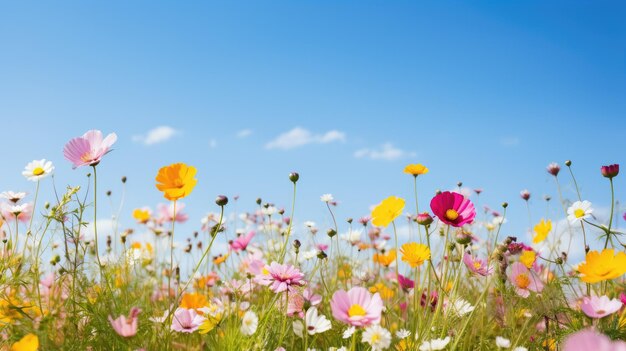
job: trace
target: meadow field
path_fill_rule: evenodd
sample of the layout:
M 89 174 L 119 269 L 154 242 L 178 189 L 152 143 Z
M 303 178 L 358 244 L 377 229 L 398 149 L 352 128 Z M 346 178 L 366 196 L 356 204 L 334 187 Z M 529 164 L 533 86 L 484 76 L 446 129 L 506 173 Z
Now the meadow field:
M 581 196 L 575 176 L 575 160 L 549 164 L 545 170 L 554 180 L 556 198 L 540 202 L 560 215 L 529 222 L 530 235 L 505 236 L 500 229 L 507 220 L 507 202 L 490 208 L 480 203 L 481 190 L 442 185 L 447 191 L 421 187 L 420 180 L 430 176 L 428 166 L 413 162 L 396 171 L 406 173 L 406 186 L 415 196 L 403 199 L 391 193 L 365 214 L 355 213 L 353 218 L 337 218 L 336 207 L 342 205 L 330 194 L 320 194 L 319 206 L 327 210 L 328 227 L 318 225 L 298 209 L 300 173 L 284 174 L 284 186 L 294 191 L 291 203 L 275 204 L 265 198 L 238 205 L 246 209 L 236 212 L 231 205 L 239 199 L 218 195 L 205 218 L 189 218 L 183 201 L 204 178 L 193 165 L 181 163 L 155 166 L 154 184 L 134 184 L 162 194 L 164 204 L 128 209 L 136 223 L 128 226 L 114 225 L 103 233 L 94 222 L 112 184 L 99 184 L 99 174 L 117 140 L 117 134 L 91 130 L 67 142 L 63 149 L 64 162 L 53 164 L 45 159 L 24 161 L 25 187 L 1 192 L 0 321 L 0 350 L 23 351 L 46 350 L 409 350 L 536 350 L 595 351 L 626 350 L 626 256 L 623 232 L 616 228 L 615 219 L 624 216 L 616 205 L 615 187 L 623 186 L 617 164 L 597 166 L 597 181 L 606 185 L 608 216 L 595 216 L 594 205 Z M 61 188 L 63 181 L 54 177 L 55 169 L 65 167 L 85 175 L 84 182 Z M 38 202 L 40 184 L 54 181 L 54 202 Z M 565 181 L 575 184 L 577 197 L 563 198 L 560 186 Z M 193 234 L 177 231 L 177 225 L 190 220 L 199 224 Z M 516 205 L 529 206 L 530 192 L 522 191 Z M 53 145 L 51 154 L 43 157 L 60 159 L 61 146 Z M 227 250 L 216 250 L 217 241 L 226 243 Z M 399 225 L 409 232 L 399 236 Z M 148 232 L 150 236 L 138 237 L 137 232 Z M 582 252 L 579 258 L 569 252 Z

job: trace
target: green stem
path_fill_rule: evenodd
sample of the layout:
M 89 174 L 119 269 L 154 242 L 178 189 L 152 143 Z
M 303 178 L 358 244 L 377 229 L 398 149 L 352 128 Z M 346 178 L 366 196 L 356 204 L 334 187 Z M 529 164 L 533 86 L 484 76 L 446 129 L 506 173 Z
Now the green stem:
M 611 230 L 613 218 L 615 199 L 614 201 L 614 187 L 612 178 L 609 178 L 610 182 L 611 192 L 611 206 L 609 223 L 607 233 L 607 237 L 605 243 L 604 248 L 605 250 L 608 246 L 609 240 L 610 240 Z
M 280 257 L 280 261 L 281 265 L 284 261 L 284 259 L 286 252 L 286 248 L 288 245 L 294 219 L 295 208 L 296 192 L 296 182 L 293 182 L 293 193 L 292 204 L 291 215 L 288 228 L 287 233 L 284 244 L 279 257 Z

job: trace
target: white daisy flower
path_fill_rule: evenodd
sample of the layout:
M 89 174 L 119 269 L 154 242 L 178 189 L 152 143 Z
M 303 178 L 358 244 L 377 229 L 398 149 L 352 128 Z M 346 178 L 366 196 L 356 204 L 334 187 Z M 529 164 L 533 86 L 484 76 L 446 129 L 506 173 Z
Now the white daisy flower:
M 323 194 L 320 198 L 321 201 L 327 203 L 334 201 L 334 198 L 332 194 Z
M 405 329 L 400 329 L 395 333 L 396 337 L 400 339 L 404 339 L 410 336 L 411 334 L 411 332 Z
M 422 342 L 422 343 L 419 348 L 420 351 L 429 351 L 442 350 L 447 346 L 450 341 L 450 337 L 448 336 L 446 337 L 440 340 L 440 338 Z
M 312 221 L 305 221 L 304 224 L 305 227 L 311 228 L 315 227 L 316 223 Z
M 252 311 L 247 311 L 243 316 L 242 320 L 242 324 L 240 328 L 240 331 L 245 335 L 252 335 L 256 332 L 258 325 L 258 316 Z
M 495 340 L 496 346 L 499 348 L 508 348 L 511 346 L 511 342 L 510 340 L 500 336 L 497 336 Z
M 392 338 L 391 333 L 386 329 L 379 325 L 375 324 L 368 327 L 363 331 L 362 338 L 362 342 L 366 343 L 370 345 L 373 351 L 378 351 L 387 349 L 390 346 Z
M 22 174 L 26 178 L 31 181 L 37 181 L 48 176 L 52 174 L 54 170 L 54 166 L 53 166 L 51 161 L 46 161 L 46 159 L 42 159 L 40 160 L 34 160 L 27 164 Z
M 461 298 L 458 298 L 451 303 L 447 306 L 448 310 L 454 313 L 459 317 L 461 317 L 471 312 L 475 309 L 475 307 L 465 300 Z
M 577 201 L 572 204 L 567 211 L 568 217 L 570 224 L 574 224 L 579 221 L 583 220 L 590 217 L 594 210 L 591 207 L 592 203 L 586 200 L 584 201 Z
M 277 211 L 276 207 L 272 206 L 267 206 L 269 207 L 263 207 L 261 211 L 262 211 L 263 214 L 267 216 L 271 216 L 275 214 Z
M 340 238 L 348 242 L 352 245 L 355 245 L 359 243 L 361 238 L 362 230 L 363 229 L 360 229 L 356 230 L 350 230 L 347 232 L 340 235 Z

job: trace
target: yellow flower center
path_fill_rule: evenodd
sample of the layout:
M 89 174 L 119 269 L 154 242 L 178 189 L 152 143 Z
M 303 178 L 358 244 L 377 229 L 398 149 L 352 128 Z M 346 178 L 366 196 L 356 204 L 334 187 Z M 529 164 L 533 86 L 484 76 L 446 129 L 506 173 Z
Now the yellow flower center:
M 519 274 L 515 279 L 517 286 L 522 289 L 526 289 L 530 284 L 530 280 L 527 274 Z
M 574 211 L 574 214 L 576 218 L 580 218 L 584 216 L 585 215 L 585 211 L 584 210 L 579 208 Z
M 366 311 L 360 305 L 356 304 L 355 304 L 351 306 L 348 311 L 348 315 L 349 317 L 360 316 L 364 316 L 366 315 Z
M 480 269 L 481 267 L 481 263 L 476 261 L 473 264 L 474 268 L 476 269 Z
M 459 215 L 457 211 L 453 209 L 448 209 L 445 214 L 445 216 L 448 220 L 453 221 L 457 219 Z
M 39 176 L 45 173 L 45 170 L 43 168 L 39 167 L 38 167 L 33 170 L 33 175 L 35 176 Z
M 371 341 L 370 339 L 371 343 L 369 344 L 375 344 L 380 341 L 381 337 L 380 334 L 375 334 L 371 336 Z

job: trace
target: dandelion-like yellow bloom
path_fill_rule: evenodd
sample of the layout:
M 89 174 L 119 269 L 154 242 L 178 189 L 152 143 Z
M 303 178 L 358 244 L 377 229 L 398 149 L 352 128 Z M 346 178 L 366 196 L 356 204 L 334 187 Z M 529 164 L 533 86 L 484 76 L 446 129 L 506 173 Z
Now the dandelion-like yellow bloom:
M 206 297 L 199 293 L 185 293 L 182 297 L 179 307 L 189 309 L 195 309 L 197 310 L 204 307 L 208 306 L 209 304 Z
M 393 196 L 390 196 L 384 200 L 378 205 L 374 208 L 371 214 L 372 220 L 372 224 L 376 226 L 386 227 L 396 218 L 402 214 L 402 211 L 405 205 L 405 200 L 401 198 Z
M 534 229 L 535 235 L 533 238 L 533 243 L 539 243 L 545 240 L 547 236 L 552 229 L 552 224 L 551 220 L 545 221 L 543 218 L 538 224 L 534 226 Z
M 196 168 L 182 163 L 177 163 L 168 166 L 162 167 L 155 178 L 157 183 L 156 186 L 158 190 L 163 192 L 165 198 L 174 201 L 185 197 L 190 194 L 197 183 L 197 179 L 194 178 L 197 172 Z
M 402 261 L 407 262 L 412 268 L 422 265 L 426 260 L 430 259 L 431 255 L 430 249 L 426 245 L 413 242 L 409 243 L 403 244 L 400 250 L 402 254 Z
M 421 175 L 425 174 L 429 172 L 428 168 L 421 164 L 408 164 L 404 169 L 404 173 L 410 174 L 416 177 L 419 175 Z
M 536 253 L 532 250 L 523 250 L 520 256 L 520 262 L 524 264 L 527 268 L 531 269 L 536 259 Z
M 34 351 L 38 350 L 39 346 L 39 340 L 36 334 L 28 333 L 18 341 L 14 343 L 11 347 L 10 351 Z
M 387 300 L 393 298 L 395 294 L 393 290 L 381 283 L 380 282 L 369 288 L 370 293 L 376 293 L 378 292 L 380 294 L 381 298 Z
M 387 267 L 394 263 L 396 259 L 396 250 L 394 249 L 390 249 L 386 254 L 382 253 L 375 253 L 373 256 L 373 261 L 383 266 Z
M 594 283 L 617 278 L 626 273 L 626 253 L 622 252 L 614 253 L 614 249 L 604 249 L 601 253 L 594 250 L 587 253 L 585 262 L 581 263 L 578 268 L 578 271 L 582 274 L 581 281 L 588 283 Z

